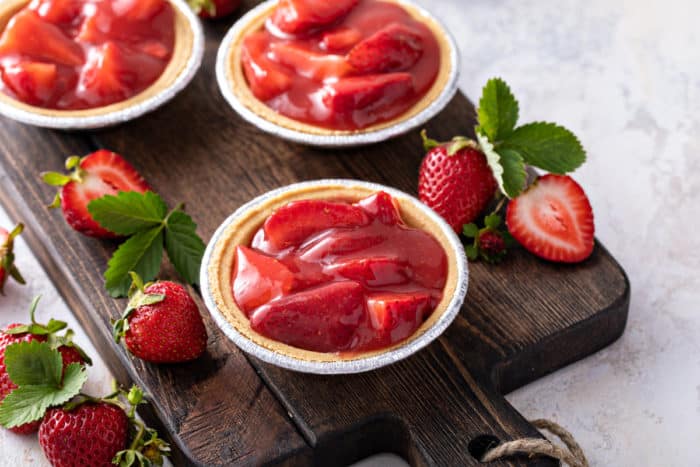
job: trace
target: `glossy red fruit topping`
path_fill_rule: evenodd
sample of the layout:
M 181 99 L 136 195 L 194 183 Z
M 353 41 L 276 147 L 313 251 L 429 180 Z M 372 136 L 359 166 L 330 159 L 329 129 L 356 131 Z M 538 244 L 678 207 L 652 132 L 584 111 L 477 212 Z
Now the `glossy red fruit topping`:
M 264 251 L 273 252 L 298 245 L 313 234 L 330 228 L 347 227 L 366 224 L 370 221 L 365 212 L 361 209 L 346 203 L 339 202 L 303 200 L 290 203 L 276 211 L 274 215 L 267 219 L 263 227 L 264 237 L 259 241 L 254 242 L 253 247 Z
M 118 452 L 127 448 L 129 422 L 125 413 L 121 408 L 106 402 L 98 403 L 85 403 L 70 411 L 59 408 L 50 409 L 41 424 L 39 431 L 39 442 L 48 461 L 55 467 L 69 467 L 78 465 L 93 466 L 107 466 L 112 465 L 112 460 Z
M 115 195 L 119 192 L 135 191 L 141 193 L 145 192 L 151 189 L 134 167 L 118 154 L 105 150 L 99 150 L 81 159 L 70 176 L 53 173 L 44 174 L 44 180 L 52 185 L 61 187 L 60 200 L 64 217 L 69 225 L 77 231 L 86 235 L 101 238 L 115 238 L 116 235 L 101 227 L 92 217 L 88 210 L 88 204 L 93 200 L 106 195 Z
M 348 62 L 356 70 L 362 73 L 381 73 L 406 70 L 416 64 L 423 52 L 423 42 L 422 37 L 418 32 L 407 26 L 399 23 L 392 23 L 356 45 L 348 54 Z
M 256 234 L 251 248 L 239 247 L 236 255 L 232 285 L 236 303 L 250 318 L 253 329 L 269 338 L 304 349 L 322 352 L 359 352 L 387 347 L 411 335 L 431 313 L 441 299 L 447 272 L 447 257 L 439 242 L 428 233 L 408 226 L 403 222 L 397 202 L 388 193 L 380 192 L 354 203 L 341 201 L 307 200 L 289 203 L 272 214 Z M 280 243 L 285 248 L 271 248 L 269 231 L 295 236 Z M 373 318 L 367 301 L 372 297 L 376 313 L 384 318 Z M 386 323 L 380 329 L 372 319 Z
M 351 68 L 343 55 L 324 54 L 311 52 L 297 45 L 281 42 L 272 44 L 270 48 L 271 53 L 275 60 L 284 65 L 294 68 L 297 74 L 316 81 L 322 81 L 329 78 L 335 78 L 344 76 L 351 72 Z
M 473 222 L 486 207 L 493 198 L 497 185 L 485 156 L 482 152 L 469 145 L 455 145 L 455 143 L 448 143 L 434 147 L 428 151 L 420 166 L 418 188 L 420 199 L 444 218 L 456 232 L 461 232 L 463 225 Z
M 321 41 L 321 48 L 326 51 L 336 53 L 346 53 L 364 37 L 360 29 L 344 27 L 340 27 L 323 33 Z
M 256 97 L 264 101 L 271 99 L 291 88 L 292 84 L 292 79 L 279 64 L 273 62 L 266 56 L 265 52 L 268 46 L 268 41 L 264 33 L 255 33 L 245 38 L 242 47 L 242 61 L 246 78 L 251 90 Z
M 187 291 L 182 285 L 168 281 L 161 281 L 148 285 L 143 285 L 139 279 L 135 279 L 135 286 L 130 293 L 129 303 L 122 318 L 114 323 L 114 336 L 118 342 L 123 336 L 127 349 L 137 357 L 153 363 L 175 363 L 191 361 L 198 358 L 205 352 L 208 338 L 206 329 L 197 305 Z
M 236 251 L 235 268 L 234 275 L 242 279 L 234 282 L 234 298 L 241 308 L 248 314 L 254 309 L 274 299 L 282 296 L 290 292 L 294 283 L 294 274 L 283 264 L 274 258 L 257 252 L 247 247 L 239 246 Z
M 350 12 L 357 4 L 359 0 L 335 0 L 331 1 L 323 0 L 281 0 L 272 17 L 272 23 L 283 32 L 293 34 L 302 34 L 334 23 Z
M 269 303 L 257 309 L 251 316 L 251 325 L 254 330 L 275 340 L 297 347 L 319 352 L 332 352 L 349 347 L 355 331 L 364 318 L 363 300 L 363 288 L 355 282 L 337 282 L 300 292 Z
M 58 87 L 58 72 L 57 65 L 38 62 L 31 62 L 27 61 L 5 66 L 3 73 L 3 78 L 8 87 L 23 101 L 32 105 L 43 105 L 51 100 Z
M 583 261 L 592 254 L 594 246 L 594 220 L 591 205 L 583 189 L 570 176 L 549 174 L 541 177 L 522 194 L 510 202 L 507 209 L 506 223 L 512 236 L 529 251 L 543 259 L 559 262 L 571 263 Z

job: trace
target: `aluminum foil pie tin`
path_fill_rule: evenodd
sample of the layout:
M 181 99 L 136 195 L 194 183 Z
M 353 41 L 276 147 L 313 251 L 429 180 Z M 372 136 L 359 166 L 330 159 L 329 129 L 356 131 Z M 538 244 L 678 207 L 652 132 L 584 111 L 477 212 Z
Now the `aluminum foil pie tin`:
M 407 5 L 421 16 L 437 24 L 442 31 L 449 48 L 449 75 L 440 93 L 423 110 L 411 117 L 388 127 L 366 132 L 331 134 L 313 134 L 282 126 L 263 117 L 249 108 L 234 92 L 229 63 L 232 48 L 238 37 L 248 28 L 250 23 L 257 20 L 264 12 L 272 7 L 279 0 L 267 0 L 251 10 L 238 20 L 225 36 L 219 48 L 216 64 L 216 77 L 221 92 L 228 103 L 243 119 L 270 134 L 286 140 L 305 145 L 331 148 L 361 146 L 381 142 L 408 132 L 423 125 L 445 108 L 457 92 L 460 66 L 460 57 L 456 41 L 445 25 L 425 9 L 407 0 L 393 0 L 400 5 Z
M 206 249 L 203 259 L 200 274 L 201 292 L 206 306 L 218 326 L 228 338 L 243 351 L 270 364 L 298 372 L 329 375 L 334 374 L 350 374 L 371 371 L 397 362 L 408 357 L 425 347 L 440 336 L 448 327 L 458 314 L 464 302 L 468 287 L 468 264 L 462 243 L 450 226 L 437 214 L 417 199 L 399 190 L 378 184 L 354 180 L 328 179 L 294 184 L 271 191 L 256 198 L 239 208 L 221 224 L 212 237 Z M 257 344 L 237 330 L 226 318 L 224 313 L 218 306 L 210 289 L 209 267 L 216 245 L 227 228 L 250 210 L 254 210 L 265 204 L 269 200 L 292 190 L 327 185 L 365 188 L 374 191 L 385 191 L 393 197 L 411 202 L 442 231 L 455 255 L 457 263 L 457 285 L 445 311 L 423 334 L 401 346 L 379 354 L 374 354 L 364 358 L 326 362 L 304 360 L 279 353 Z
M 26 105 L 6 96 L 0 97 L 0 114 L 23 123 L 40 127 L 67 130 L 94 129 L 112 126 L 132 120 L 154 110 L 172 99 L 190 83 L 201 65 L 205 44 L 205 40 L 201 22 L 184 0 L 169 0 L 178 15 L 178 22 L 176 26 L 176 35 L 179 27 L 186 26 L 187 55 L 178 56 L 180 68 L 176 70 L 176 76 L 155 92 L 146 98 L 141 98 L 138 94 L 127 100 L 110 105 L 108 111 L 101 111 L 100 108 L 72 111 L 55 110 L 38 108 Z M 172 60 L 176 59 L 177 45 Z M 157 86 L 162 83 L 156 82 L 151 86 Z M 152 88 L 147 88 L 142 94 L 147 92 Z M 167 66 L 164 73 L 168 72 Z

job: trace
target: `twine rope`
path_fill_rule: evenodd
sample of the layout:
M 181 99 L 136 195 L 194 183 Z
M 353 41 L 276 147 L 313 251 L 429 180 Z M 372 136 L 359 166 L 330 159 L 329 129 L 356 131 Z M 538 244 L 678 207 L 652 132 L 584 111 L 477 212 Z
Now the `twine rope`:
M 570 432 L 554 422 L 542 419 L 538 419 L 529 422 L 541 431 L 546 430 L 560 439 L 566 448 L 558 446 L 548 439 L 526 438 L 502 443 L 486 452 L 482 458 L 481 462 L 488 462 L 516 455 L 526 454 L 530 456 L 541 455 L 556 459 L 572 467 L 590 467 L 583 451 Z

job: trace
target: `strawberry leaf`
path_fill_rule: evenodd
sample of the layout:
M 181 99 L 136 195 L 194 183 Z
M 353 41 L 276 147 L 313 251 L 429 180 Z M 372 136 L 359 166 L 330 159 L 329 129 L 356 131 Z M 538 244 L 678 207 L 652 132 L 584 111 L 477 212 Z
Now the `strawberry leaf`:
M 160 269 L 163 252 L 163 231 L 164 227 L 162 224 L 147 230 L 136 233 L 119 247 L 110 260 L 104 275 L 106 281 L 105 286 L 112 297 L 118 298 L 127 296 L 131 283 L 130 271 L 138 273 L 146 281 L 154 280 Z
M 62 379 L 62 356 L 57 350 L 52 350 L 48 344 L 36 341 L 15 344 L 8 346 L 5 351 L 5 363 L 8 374 L 13 382 L 19 386 L 6 397 L 0 405 L 0 425 L 10 428 L 41 419 L 49 407 L 63 404 L 79 393 L 81 388 L 87 379 L 87 373 L 84 367 L 76 362 L 67 366 Z
M 540 122 L 535 122 L 518 127 L 515 131 L 506 138 L 499 147 L 499 151 L 506 149 L 517 151 L 521 156 L 525 163 L 553 173 L 564 174 L 575 170 L 586 161 L 586 153 L 578 139 L 572 132 L 565 128 L 552 123 Z
M 116 196 L 107 195 L 92 201 L 88 204 L 88 209 L 93 218 L 104 228 L 119 235 L 132 235 L 138 232 L 155 227 L 163 222 L 167 213 L 167 206 L 160 196 L 150 191 L 144 193 L 132 192 L 120 192 Z
M 513 198 L 517 196 L 521 193 L 525 183 L 526 177 L 525 167 L 523 159 L 516 151 L 507 149 L 496 152 L 495 147 L 483 133 L 477 131 L 476 136 L 481 149 L 485 155 L 489 166 L 501 192 L 509 198 Z
M 181 211 L 175 211 L 168 217 L 165 235 L 166 249 L 169 257 L 175 268 L 185 281 L 191 284 L 199 285 L 199 275 L 201 263 L 205 248 L 205 244 L 196 232 L 197 225 L 193 221 L 187 214 Z
M 483 88 L 478 110 L 478 119 L 480 128 L 485 135 L 493 142 L 499 141 L 509 136 L 515 127 L 518 119 L 519 108 L 518 103 L 507 84 L 501 78 L 491 78 Z

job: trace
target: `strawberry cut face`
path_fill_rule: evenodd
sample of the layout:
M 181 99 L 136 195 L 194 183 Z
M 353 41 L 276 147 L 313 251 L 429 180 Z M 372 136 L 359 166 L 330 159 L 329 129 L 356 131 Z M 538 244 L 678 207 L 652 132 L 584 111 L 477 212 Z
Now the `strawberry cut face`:
M 28 8 L 36 11 L 41 18 L 48 22 L 55 24 L 60 24 L 69 23 L 76 19 L 81 12 L 84 3 L 80 0 L 33 0 Z
M 419 60 L 423 53 L 423 43 L 422 36 L 406 25 L 398 23 L 392 23 L 356 45 L 348 54 L 348 62 L 356 70 L 362 73 L 380 73 L 406 70 L 411 67 Z
M 513 237 L 529 251 L 544 259 L 560 262 L 579 262 L 591 256 L 594 246 L 594 221 L 591 205 L 583 189 L 569 176 L 549 174 L 539 178 L 527 191 L 509 203 L 506 218 L 508 228 Z
M 259 99 L 263 101 L 267 101 L 288 90 L 292 85 L 292 81 L 281 66 L 268 59 L 265 55 L 265 51 L 267 46 L 267 40 L 263 34 L 255 34 L 246 38 L 242 46 L 242 62 L 246 79 L 254 95 Z
M 19 53 L 40 60 L 71 66 L 81 65 L 84 60 L 82 48 L 66 36 L 61 29 L 54 25 L 41 20 L 34 10 L 24 10 L 19 13 L 11 20 L 0 39 L 0 55 Z
M 23 101 L 33 105 L 43 106 L 51 101 L 56 89 L 58 82 L 58 74 L 57 65 L 38 62 L 18 62 L 18 63 L 4 67 L 2 73 L 2 77 L 6 85 Z
M 329 79 L 335 79 L 347 75 L 351 70 L 344 56 L 338 55 L 330 55 L 315 53 L 296 45 L 281 42 L 272 44 L 270 48 L 272 54 L 277 61 L 296 70 L 297 74 L 319 82 Z
M 422 293 L 414 294 L 375 294 L 368 297 L 367 302 L 367 308 L 373 328 L 377 330 L 382 337 L 390 342 L 398 341 L 406 338 L 413 334 L 418 327 L 422 324 L 430 308 L 431 300 L 430 295 Z
M 256 308 L 274 299 L 287 294 L 291 291 L 295 281 L 294 274 L 283 264 L 274 258 L 259 253 L 247 247 L 239 246 L 236 253 L 233 287 L 235 300 L 244 311 L 248 315 Z

